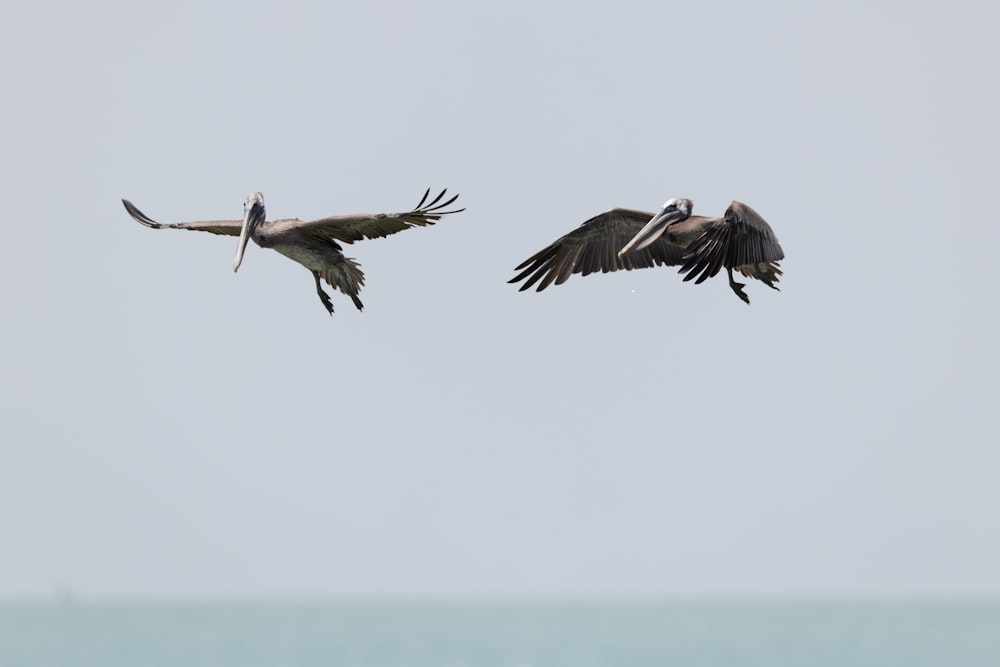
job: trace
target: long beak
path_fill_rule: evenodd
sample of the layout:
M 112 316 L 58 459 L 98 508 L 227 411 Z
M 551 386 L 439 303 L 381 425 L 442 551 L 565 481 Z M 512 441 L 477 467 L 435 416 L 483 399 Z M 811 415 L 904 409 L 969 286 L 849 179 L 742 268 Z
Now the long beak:
M 238 271 L 241 264 L 244 252 L 250 236 L 250 229 L 257 224 L 260 215 L 258 206 L 252 206 L 246 213 L 243 222 L 240 236 L 233 265 L 234 272 Z
M 618 257 L 622 258 L 632 250 L 639 250 L 649 245 L 662 235 L 668 226 L 678 220 L 684 218 L 684 212 L 672 208 L 670 211 L 662 210 L 653 217 L 618 253 Z

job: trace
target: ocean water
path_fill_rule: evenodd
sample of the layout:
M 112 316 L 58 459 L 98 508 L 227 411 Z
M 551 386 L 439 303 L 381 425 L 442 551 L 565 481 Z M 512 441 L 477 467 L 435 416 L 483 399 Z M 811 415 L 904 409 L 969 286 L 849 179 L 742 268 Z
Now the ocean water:
M 0 604 L 0 667 L 175 667 L 331 666 L 428 667 L 753 666 L 1000 667 L 1000 603 L 915 603 L 897 603 L 511 604 Z

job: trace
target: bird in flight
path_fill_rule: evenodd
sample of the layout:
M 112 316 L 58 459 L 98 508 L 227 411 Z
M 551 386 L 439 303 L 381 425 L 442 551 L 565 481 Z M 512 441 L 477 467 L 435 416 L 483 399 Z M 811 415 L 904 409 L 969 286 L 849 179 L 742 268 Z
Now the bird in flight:
M 574 273 L 589 274 L 646 268 L 662 265 L 679 266 L 685 282 L 694 279 L 697 285 L 725 268 L 728 274 L 730 287 L 739 298 L 749 305 L 749 298 L 743 289 L 745 283 L 736 282 L 733 277 L 734 268 L 746 277 L 758 279 L 775 290 L 781 272 L 778 263 L 785 255 L 769 224 L 755 210 L 734 200 L 721 218 L 691 215 L 693 204 L 690 199 L 669 199 L 657 213 L 617 208 L 595 216 L 530 257 L 513 269 L 520 272 L 508 283 L 524 282 L 519 291 L 527 290 L 537 283 L 537 292 L 552 284 L 562 284 Z
M 185 229 L 239 237 L 233 268 L 236 272 L 241 264 L 247 243 L 251 239 L 260 247 L 273 249 L 307 268 L 313 274 L 317 293 L 324 307 L 332 315 L 334 310 L 332 301 L 320 284 L 321 279 L 351 298 L 358 311 L 364 307 L 358 296 L 364 281 L 364 275 L 357 261 L 344 255 L 340 243 L 352 244 L 356 241 L 385 237 L 413 227 L 432 225 L 443 216 L 461 212 L 466 209 L 445 210 L 457 200 L 457 194 L 445 200 L 447 190 L 443 190 L 429 202 L 429 188 L 416 206 L 406 213 L 370 213 L 332 216 L 309 221 L 294 219 L 266 220 L 263 195 L 258 191 L 245 198 L 243 220 L 219 220 L 162 224 L 152 220 L 126 199 L 121 200 L 130 216 L 142 225 L 156 229 Z

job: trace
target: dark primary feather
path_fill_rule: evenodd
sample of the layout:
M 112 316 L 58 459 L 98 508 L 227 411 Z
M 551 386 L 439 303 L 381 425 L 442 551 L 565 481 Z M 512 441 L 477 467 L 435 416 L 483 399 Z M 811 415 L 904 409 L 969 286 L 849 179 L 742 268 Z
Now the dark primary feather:
M 131 217 L 141 224 L 150 228 L 159 229 L 169 228 L 202 231 L 220 235 L 240 236 L 242 220 L 226 220 L 190 222 L 167 224 L 158 223 L 147 216 L 128 200 L 122 199 L 123 204 Z
M 522 272 L 507 282 L 514 283 L 527 279 L 519 291 L 524 291 L 538 283 L 537 292 L 552 284 L 562 284 L 575 272 L 585 276 L 599 271 L 603 273 L 652 267 L 659 265 L 680 265 L 683 260 L 683 249 L 669 243 L 662 237 L 646 247 L 628 254 L 623 258 L 618 258 L 617 252 L 638 233 L 654 215 L 648 212 L 617 208 L 595 216 L 523 262 L 513 270 Z
M 717 274 L 722 268 L 737 269 L 746 276 L 758 278 L 773 288 L 781 272 L 775 263 L 785 257 L 774 233 L 766 221 L 750 207 L 735 200 L 727 210 L 724 218 L 716 219 L 687 247 L 680 273 L 685 274 L 684 281 L 695 279 L 696 285 Z
M 430 202 L 426 203 L 430 191 L 429 188 L 414 210 L 402 213 L 372 213 L 332 216 L 311 221 L 289 220 L 278 220 L 261 229 L 261 233 L 267 235 L 279 235 L 293 229 L 330 237 L 349 244 L 359 240 L 385 237 L 415 226 L 432 225 L 443 216 L 460 212 L 466 209 L 443 210 L 455 202 L 459 195 L 444 200 L 447 190 L 443 190 Z

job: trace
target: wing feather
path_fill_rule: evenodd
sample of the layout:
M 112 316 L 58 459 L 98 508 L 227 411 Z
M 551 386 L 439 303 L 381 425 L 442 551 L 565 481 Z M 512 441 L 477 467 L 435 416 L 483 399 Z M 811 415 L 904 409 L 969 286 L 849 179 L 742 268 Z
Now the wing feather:
M 445 199 L 447 189 L 443 190 L 427 204 L 430 191 L 429 187 L 416 207 L 410 211 L 402 213 L 372 213 L 332 216 L 310 221 L 290 220 L 276 220 L 258 231 L 261 235 L 273 237 L 292 232 L 332 238 L 349 244 L 364 239 L 382 238 L 416 226 L 432 225 L 443 216 L 461 212 L 466 209 L 445 210 L 457 200 L 459 194 Z
M 776 262 L 784 258 L 783 251 L 772 229 L 760 215 L 747 205 L 734 201 L 727 210 L 724 218 L 715 220 L 686 248 L 680 272 L 685 274 L 684 281 L 695 279 L 695 283 L 700 283 L 716 274 L 723 268 L 739 270 L 745 276 L 760 279 L 773 288 L 781 272 Z
M 677 265 L 683 263 L 683 250 L 669 243 L 662 237 L 643 249 L 632 252 L 619 260 L 617 253 L 653 217 L 653 213 L 617 208 L 595 216 L 530 257 L 513 269 L 520 272 L 508 283 L 524 282 L 519 291 L 528 290 L 537 283 L 537 292 L 552 284 L 561 284 L 576 272 L 585 276 L 593 273 L 648 268 L 660 265 Z
M 168 224 L 158 223 L 147 216 L 128 200 L 122 199 L 125 208 L 131 217 L 144 226 L 156 229 L 184 229 L 207 232 L 220 235 L 239 236 L 241 231 L 242 220 L 223 220 L 188 222 Z

